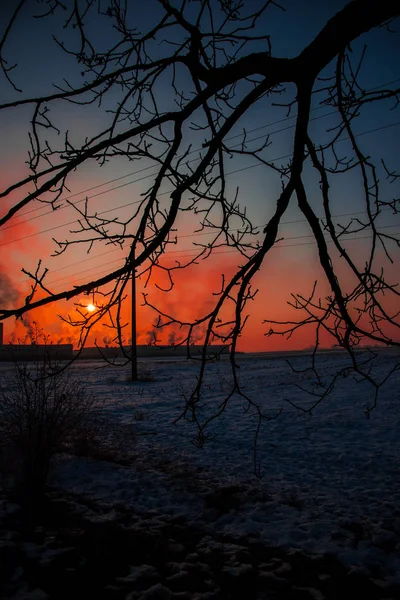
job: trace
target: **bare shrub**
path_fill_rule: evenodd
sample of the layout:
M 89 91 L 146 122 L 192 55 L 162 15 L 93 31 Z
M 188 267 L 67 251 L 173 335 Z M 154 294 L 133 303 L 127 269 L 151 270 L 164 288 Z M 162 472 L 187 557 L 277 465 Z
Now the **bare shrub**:
M 143 382 L 154 382 L 155 378 L 154 374 L 151 370 L 144 368 L 139 371 L 138 376 L 138 381 Z
M 101 406 L 87 392 L 85 386 L 73 377 L 70 368 L 64 368 L 45 360 L 32 363 L 15 363 L 13 371 L 0 379 L 0 467 L 4 488 L 18 499 L 33 506 L 44 494 L 50 468 L 55 455 L 79 432 L 91 430 L 93 421 L 98 417 Z
M 102 460 L 119 464 L 128 464 L 133 461 L 134 454 L 134 450 L 137 441 L 136 432 L 132 422 L 126 424 L 115 421 L 105 414 L 93 417 L 84 427 L 77 428 L 69 438 L 65 447 L 66 451 L 73 455 L 80 457 L 88 457 L 98 460 Z M 142 420 L 134 415 L 133 420 Z

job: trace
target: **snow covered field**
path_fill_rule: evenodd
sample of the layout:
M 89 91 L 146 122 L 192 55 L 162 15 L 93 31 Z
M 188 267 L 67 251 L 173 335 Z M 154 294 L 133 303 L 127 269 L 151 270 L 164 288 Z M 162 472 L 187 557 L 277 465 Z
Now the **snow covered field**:
M 309 415 L 294 408 L 287 400 L 308 404 L 314 400 L 296 388 L 297 383 L 313 384 L 310 375 L 294 373 L 284 360 L 242 355 L 238 358 L 241 382 L 247 394 L 272 416 L 282 409 L 279 418 L 263 422 L 257 446 L 257 459 L 261 465 L 262 479 L 254 477 L 253 440 L 258 418 L 253 410 L 245 412 L 243 398 L 233 398 L 224 414 L 211 424 L 209 432 L 213 436 L 201 450 L 192 443 L 196 432 L 195 424 L 185 421 L 173 424 L 184 404 L 183 395 L 189 393 L 194 385 L 198 366 L 183 359 L 151 359 L 140 363 L 139 371 L 145 369 L 154 381 L 129 383 L 129 369 L 105 366 L 98 362 L 73 364 L 74 375 L 86 382 L 90 392 L 103 401 L 111 423 L 117 423 L 124 436 L 124 448 L 134 458 L 126 465 L 96 459 L 63 457 L 55 476 L 58 486 L 114 505 L 129 505 L 139 514 L 183 516 L 190 525 L 200 527 L 207 533 L 222 533 L 239 538 L 252 538 L 285 548 L 297 548 L 314 553 L 333 552 L 345 563 L 368 573 L 377 568 L 389 579 L 395 579 L 400 569 L 400 371 L 381 390 L 378 406 L 367 420 L 365 410 L 373 402 L 373 388 L 348 377 L 339 381 L 337 389 Z M 229 365 L 225 359 L 209 365 L 202 407 L 205 414 L 219 403 L 229 388 Z M 342 355 L 325 354 L 318 359 L 325 379 L 346 361 Z M 376 371 L 382 378 L 399 357 L 382 351 Z M 291 360 L 296 369 L 306 364 L 304 357 L 299 356 Z
M 120 425 L 126 436 L 125 446 L 135 458 L 129 466 L 85 458 L 66 459 L 61 463 L 57 477 L 58 485 L 112 504 L 122 503 L 134 507 L 135 511 L 184 516 L 190 524 L 237 537 L 251 537 L 287 548 L 299 548 L 312 552 L 333 552 L 347 564 L 364 568 L 379 567 L 388 577 L 400 572 L 400 391 L 400 373 L 396 373 L 381 391 L 378 407 L 367 420 L 364 412 L 373 399 L 373 388 L 350 377 L 340 381 L 334 393 L 314 410 L 312 416 L 294 409 L 287 400 L 309 403 L 314 400 L 298 390 L 295 383 L 309 382 L 309 375 L 293 373 L 284 360 L 240 356 L 240 380 L 247 393 L 271 416 L 283 408 L 278 419 L 263 422 L 257 448 L 257 456 L 263 475 L 261 481 L 254 476 L 253 438 L 258 419 L 253 410 L 245 412 L 242 398 L 233 398 L 226 412 L 209 427 L 213 437 L 202 450 L 192 443 L 196 430 L 194 424 L 183 421 L 173 424 L 183 405 L 183 394 L 189 394 L 195 380 L 198 365 L 179 359 L 153 359 L 139 365 L 150 372 L 155 381 L 130 383 L 128 368 L 100 367 L 100 363 L 76 363 L 73 368 L 76 375 L 86 382 L 91 392 L 104 401 L 110 419 Z M 225 360 L 209 365 L 204 395 L 203 412 L 219 403 L 229 385 L 229 366 Z M 345 359 L 341 356 L 328 354 L 319 359 L 326 378 Z M 383 376 L 395 359 L 394 355 L 381 353 L 377 372 Z M 292 361 L 297 368 L 306 363 L 305 358 L 299 357 Z

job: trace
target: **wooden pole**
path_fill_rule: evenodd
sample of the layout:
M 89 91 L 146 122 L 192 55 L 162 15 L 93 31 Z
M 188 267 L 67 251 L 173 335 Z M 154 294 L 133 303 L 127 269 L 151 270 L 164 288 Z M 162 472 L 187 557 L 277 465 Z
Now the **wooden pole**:
M 131 371 L 132 381 L 137 381 L 138 377 L 137 360 L 137 341 L 136 312 L 136 283 L 135 270 L 136 269 L 132 268 L 131 281 L 131 292 L 132 296 L 131 301 L 131 363 Z M 135 253 L 133 249 L 133 261 L 135 261 Z

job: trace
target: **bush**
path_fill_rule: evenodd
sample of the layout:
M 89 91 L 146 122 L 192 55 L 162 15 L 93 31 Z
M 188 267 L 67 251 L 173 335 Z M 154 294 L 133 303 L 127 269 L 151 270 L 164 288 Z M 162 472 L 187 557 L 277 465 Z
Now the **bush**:
M 3 487 L 17 499 L 33 507 L 43 497 L 51 465 L 56 454 L 79 432 L 90 427 L 90 423 L 97 418 L 100 408 L 79 381 L 73 378 L 70 368 L 62 368 L 58 365 L 51 364 L 47 359 L 39 362 L 28 364 L 15 363 L 13 371 L 0 379 L 0 467 L 3 477 Z
M 138 374 L 137 380 L 141 382 L 154 382 L 155 380 L 154 374 L 151 370 L 145 369 L 141 369 Z
M 133 448 L 136 444 L 137 440 L 136 432 L 132 423 L 120 423 L 111 419 L 106 413 L 105 415 L 98 417 L 92 419 L 87 427 L 77 429 L 68 441 L 65 448 L 68 454 L 80 457 L 88 457 L 93 459 L 111 462 L 119 464 L 130 464 L 133 459 Z M 133 421 L 137 420 L 134 414 Z

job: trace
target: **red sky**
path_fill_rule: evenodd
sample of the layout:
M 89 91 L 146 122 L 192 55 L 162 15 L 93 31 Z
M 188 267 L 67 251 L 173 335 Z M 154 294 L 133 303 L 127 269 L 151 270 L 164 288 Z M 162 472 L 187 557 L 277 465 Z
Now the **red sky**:
M 298 320 L 300 313 L 288 305 L 292 293 L 309 294 L 315 280 L 319 279 L 318 292 L 323 298 L 330 292 L 318 263 L 316 247 L 312 245 L 298 245 L 294 242 L 283 240 L 278 247 L 271 251 L 253 282 L 253 289 L 259 289 L 255 299 L 249 302 L 244 312 L 249 318 L 239 342 L 239 350 L 250 351 L 299 349 L 311 346 L 314 340 L 314 330 L 309 327 L 298 332 L 288 340 L 283 336 L 265 336 L 272 325 L 262 323 L 264 319 L 279 320 Z M 19 297 L 18 304 L 22 305 L 29 290 L 27 279 L 20 271 L 23 266 L 34 270 L 39 257 L 44 257 L 44 266 L 50 266 L 49 281 L 54 280 L 54 292 L 81 282 L 85 276 L 90 280 L 102 269 L 116 269 L 122 262 L 124 253 L 112 252 L 96 260 L 79 250 L 79 245 L 74 248 L 71 254 L 61 257 L 61 261 L 46 258 L 51 254 L 55 247 L 51 237 L 54 233 L 34 235 L 55 222 L 67 222 L 72 216 L 62 211 L 41 219 L 25 222 L 20 218 L 9 223 L 17 226 L 0 230 L 0 275 L 6 275 L 14 291 L 14 301 Z M 148 301 L 157 306 L 164 312 L 183 321 L 190 321 L 202 317 L 210 311 L 218 298 L 214 295 L 221 289 L 221 276 L 230 277 L 243 261 L 238 255 L 217 249 L 214 256 L 184 270 L 175 271 L 174 276 L 175 285 L 170 292 L 162 292 L 153 284 L 157 283 L 162 287 L 167 287 L 167 278 L 158 273 L 144 290 L 144 278 L 137 281 L 137 328 L 139 345 L 152 341 L 153 324 L 157 322 L 157 313 L 143 305 L 143 292 L 148 293 Z M 92 297 L 80 295 L 73 301 L 49 305 L 26 314 L 22 320 L 7 320 L 4 325 L 5 341 L 29 343 L 34 322 L 52 343 L 78 343 L 79 331 L 62 320 L 78 316 L 74 302 L 86 305 L 92 301 Z M 88 340 L 89 345 L 111 343 L 115 334 L 101 322 L 93 327 Z M 186 330 L 175 326 L 155 333 L 162 343 L 181 340 Z M 121 320 L 126 324 L 125 337 L 128 344 L 130 337 L 130 297 L 124 303 Z M 230 320 L 233 303 L 228 304 L 221 315 Z M 360 253 L 365 251 L 365 242 L 353 242 Z M 195 332 L 195 339 L 200 340 L 204 330 L 204 326 Z M 332 345 L 332 339 L 326 336 L 322 338 L 323 345 Z M 285 230 L 287 239 L 294 236 L 296 229 Z M 185 238 L 183 248 L 190 248 L 191 240 Z M 339 268 L 344 276 L 343 262 L 338 261 Z M 102 303 L 99 295 L 94 302 Z M 177 255 L 172 254 L 170 261 L 174 260 Z M 182 233 L 190 231 L 184 227 Z M 13 239 L 20 241 L 9 244 Z M 80 264 L 73 267 L 75 260 Z
M 318 266 L 309 248 L 302 251 L 282 248 L 273 250 L 253 283 L 259 291 L 254 300 L 249 302 L 244 313 L 250 316 L 238 346 L 241 351 L 251 351 L 304 348 L 313 343 L 313 333 L 310 328 L 299 333 L 288 341 L 281 336 L 267 337 L 263 335 L 270 329 L 270 325 L 262 325 L 263 319 L 285 320 L 299 317 L 298 312 L 287 305 L 291 292 L 308 294 L 318 273 Z M 152 338 L 153 326 L 157 321 L 157 313 L 143 305 L 142 292 L 148 293 L 148 300 L 166 313 L 183 321 L 189 321 L 203 316 L 211 310 L 217 298 L 214 294 L 220 290 L 222 272 L 227 277 L 233 274 L 238 263 L 237 255 L 225 254 L 218 255 L 218 250 L 214 257 L 183 270 L 176 271 L 174 275 L 175 285 L 170 292 L 162 292 L 153 283 L 166 286 L 166 278 L 161 276 L 154 278 L 145 290 L 143 279 L 137 281 L 137 327 L 139 344 L 149 343 Z M 46 306 L 26 314 L 22 320 L 9 320 L 5 322 L 5 341 L 29 342 L 34 321 L 52 343 L 78 343 L 79 331 L 61 320 L 59 316 L 77 318 L 77 313 L 73 301 Z M 0 268 L 3 273 L 14 274 L 13 282 L 19 293 L 20 305 L 29 290 L 20 282 L 22 276 L 14 277 L 21 267 L 21 257 L 33 253 L 37 256 L 50 251 L 43 239 L 36 237 L 18 244 L 18 254 L 10 252 Z M 98 323 L 94 327 L 87 342 L 92 345 L 95 341 L 101 345 L 112 342 L 113 332 L 102 323 Z M 36 230 L 29 223 L 1 233 L 0 243 L 30 234 Z M 175 326 L 165 330 L 165 334 L 159 330 L 155 333 L 163 343 L 181 340 L 186 330 Z M 124 303 L 121 320 L 129 325 L 126 330 L 126 341 L 130 339 L 130 297 Z M 92 301 L 92 297 L 80 295 L 74 301 L 86 305 Z M 61 281 L 67 287 L 75 282 L 72 277 Z M 195 338 L 201 340 L 202 327 L 195 332 Z M 321 295 L 327 291 L 326 284 L 319 287 Z M 230 309 L 229 305 L 222 313 L 228 319 Z M 101 302 L 101 297 L 95 297 L 95 302 Z M 325 338 L 324 343 L 329 345 L 330 341 Z
M 262 323 L 264 319 L 279 320 L 298 320 L 300 313 L 288 305 L 292 293 L 310 294 L 315 279 L 319 280 L 318 293 L 322 298 L 329 294 L 329 289 L 318 263 L 316 247 L 312 245 L 299 245 L 311 240 L 289 241 L 295 233 L 307 234 L 307 230 L 296 228 L 283 229 L 286 239 L 271 251 L 253 282 L 253 289 L 259 289 L 255 299 L 249 302 L 244 312 L 249 318 L 239 342 L 239 350 L 246 351 L 301 349 L 313 345 L 314 333 L 312 328 L 303 329 L 288 340 L 282 336 L 265 336 L 272 325 Z M 69 222 L 75 215 L 69 210 L 51 214 L 44 218 L 25 222 L 20 218 L 9 223 L 15 227 L 0 230 L 0 274 L 6 274 L 19 296 L 18 304 L 22 305 L 29 290 L 27 279 L 20 271 L 23 266 L 34 271 L 39 257 L 44 257 L 43 266 L 50 266 L 49 281 L 54 281 L 50 288 L 57 292 L 83 282 L 83 278 L 92 279 L 99 273 L 99 269 L 116 269 L 122 262 L 125 252 L 109 251 L 97 260 L 83 252 L 79 245 L 75 246 L 70 254 L 62 255 L 58 260 L 47 258 L 56 248 L 51 236 L 58 235 L 58 239 L 65 239 L 66 231 L 36 235 L 40 231 L 59 223 Z M 214 294 L 220 290 L 222 273 L 227 279 L 243 261 L 237 254 L 221 249 L 208 259 L 174 274 L 175 285 L 170 292 L 162 292 L 153 284 L 157 283 L 162 287 L 167 286 L 167 279 L 158 273 L 144 290 L 144 279 L 137 281 L 137 328 L 139 344 L 149 343 L 152 338 L 153 326 L 157 321 L 157 314 L 149 308 L 143 306 L 142 292 L 147 292 L 149 302 L 157 306 L 164 312 L 183 321 L 189 321 L 203 316 L 211 310 L 217 298 Z M 79 331 L 62 320 L 79 316 L 73 301 L 49 305 L 26 314 L 23 320 L 9 320 L 4 323 L 5 341 L 29 342 L 34 321 L 52 343 L 78 343 Z M 112 343 L 114 333 L 103 323 L 95 324 L 88 340 L 89 344 Z M 164 336 L 159 329 L 156 335 L 162 343 L 180 340 L 186 331 L 175 326 L 166 329 Z M 124 303 L 121 320 L 129 325 L 124 329 L 126 342 L 130 340 L 130 297 Z M 79 296 L 74 301 L 85 305 L 92 301 L 92 297 Z M 356 251 L 362 255 L 365 250 L 365 242 L 354 242 Z M 191 248 L 191 239 L 183 239 L 181 248 Z M 222 313 L 223 318 L 229 319 L 232 303 Z M 322 337 L 322 344 L 328 346 L 332 344 L 332 338 Z M 201 328 L 194 334 L 199 341 L 205 328 Z M 180 231 L 181 235 L 190 232 L 185 223 Z M 339 268 L 344 275 L 343 263 L 338 261 Z M 178 256 L 171 254 L 171 261 Z M 89 181 L 88 186 L 95 183 Z
M 148 343 L 157 315 L 149 308 L 143 306 L 142 292 L 148 293 L 148 301 L 156 305 L 164 312 L 184 321 L 188 321 L 201 317 L 211 310 L 217 298 L 213 294 L 221 288 L 221 276 L 223 272 L 227 278 L 233 273 L 238 263 L 236 255 L 224 254 L 219 256 L 218 251 L 214 257 L 174 274 L 175 285 L 170 292 L 162 292 L 156 287 L 154 277 L 145 291 L 143 278 L 137 282 L 137 317 L 138 343 Z M 307 266 L 300 272 L 297 259 L 290 260 L 287 256 L 278 257 L 279 250 L 271 252 L 270 266 L 266 265 L 257 277 L 256 284 L 260 291 L 254 301 L 249 302 L 248 311 L 251 316 L 241 340 L 240 349 L 249 350 L 276 349 L 285 346 L 283 338 L 271 339 L 263 336 L 268 327 L 259 325 L 269 315 L 273 318 L 285 318 L 289 313 L 286 303 L 291 290 L 306 291 L 304 276 Z M 53 343 L 77 341 L 78 331 L 64 322 L 59 317 L 77 316 L 75 304 L 71 301 L 42 307 L 26 314 L 22 320 L 9 320 L 5 322 L 5 341 L 29 341 L 33 322 L 46 334 Z M 24 258 L 34 255 L 38 257 L 49 253 L 50 245 L 39 236 L 18 243 L 18 248 L 14 250 L 15 244 L 4 247 L 0 272 L 11 275 L 12 286 L 19 292 L 19 304 L 22 304 L 29 290 L 27 284 L 22 283 L 23 274 L 19 274 Z M 0 233 L 0 243 L 4 244 L 11 240 L 29 235 L 36 231 L 32 223 L 26 223 Z M 96 324 L 88 341 L 93 344 L 95 339 L 101 344 L 114 334 L 102 324 Z M 123 320 L 128 323 L 130 319 L 130 298 L 124 303 Z M 309 339 L 305 340 L 300 336 L 297 340 L 291 343 L 291 347 L 304 347 L 310 343 Z M 91 297 L 79 296 L 74 302 L 85 304 L 91 302 Z M 159 275 L 156 282 L 162 287 L 166 285 L 166 278 Z M 72 277 L 61 282 L 67 287 L 75 282 Z M 174 329 L 177 340 L 182 334 L 176 326 Z M 170 340 L 171 327 L 162 340 Z M 131 335 L 127 331 L 127 339 Z

